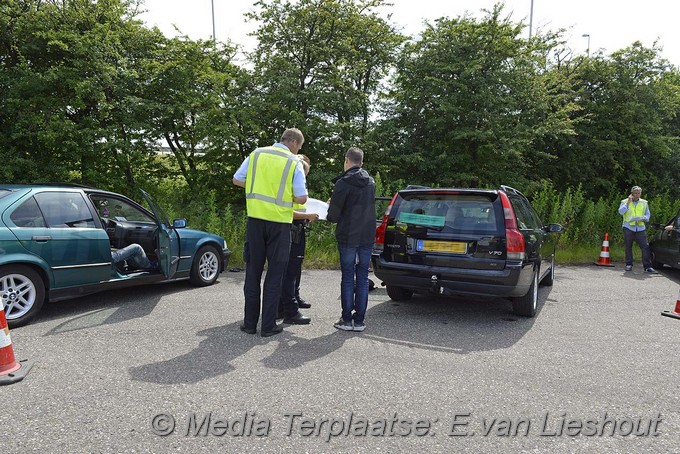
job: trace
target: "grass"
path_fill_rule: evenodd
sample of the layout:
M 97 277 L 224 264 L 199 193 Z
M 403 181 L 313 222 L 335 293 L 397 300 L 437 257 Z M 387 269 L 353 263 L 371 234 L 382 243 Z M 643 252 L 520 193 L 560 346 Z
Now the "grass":
M 303 265 L 305 269 L 339 269 L 339 255 L 337 249 L 337 245 L 334 234 L 334 225 L 323 222 L 314 223 L 311 230 L 307 232 L 305 259 Z M 577 265 L 592 264 L 600 259 L 601 245 L 560 245 L 557 250 L 556 261 L 559 265 Z M 227 236 L 227 243 L 232 252 L 229 267 L 243 267 L 243 239 L 245 235 L 245 231 L 237 233 L 233 232 Z M 623 245 L 614 244 L 610 246 L 610 259 L 612 263 L 625 263 L 625 255 Z M 641 263 L 641 255 L 639 247 L 634 244 L 633 251 L 634 263 Z
M 601 249 L 601 245 L 597 248 L 591 245 L 574 245 L 570 246 L 562 246 L 558 248 L 556 255 L 556 262 L 559 264 L 569 265 L 586 264 L 591 264 L 599 260 Z M 625 263 L 625 253 L 623 245 L 614 245 L 610 244 L 610 261 L 613 263 Z M 639 247 L 633 245 L 633 257 L 635 263 L 641 263 L 641 253 Z

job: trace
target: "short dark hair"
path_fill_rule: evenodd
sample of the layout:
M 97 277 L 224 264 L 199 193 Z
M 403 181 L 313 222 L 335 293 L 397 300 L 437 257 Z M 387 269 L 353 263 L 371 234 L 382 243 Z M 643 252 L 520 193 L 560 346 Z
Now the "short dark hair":
M 309 173 L 311 166 L 311 162 L 308 156 L 304 154 L 298 154 L 299 159 L 302 163 L 305 174 Z
M 298 155 L 299 159 L 300 159 L 308 165 L 311 166 L 311 162 L 308 156 L 304 154 L 299 153 Z
M 361 165 L 363 162 L 364 153 L 360 148 L 354 147 L 350 147 L 345 154 L 346 159 L 347 159 L 352 163 Z

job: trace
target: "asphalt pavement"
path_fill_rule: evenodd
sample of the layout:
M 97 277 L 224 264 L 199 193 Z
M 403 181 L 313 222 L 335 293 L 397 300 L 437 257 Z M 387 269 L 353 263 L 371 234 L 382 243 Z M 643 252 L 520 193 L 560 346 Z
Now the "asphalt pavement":
M 383 287 L 371 292 L 364 333 L 338 331 L 331 326 L 340 316 L 340 271 L 303 271 L 302 296 L 314 305 L 303 312 L 313 319 L 309 326 L 287 325 L 282 334 L 268 338 L 243 333 L 237 329 L 243 315 L 242 273 L 224 272 L 215 286 L 194 289 L 187 283 L 160 284 L 49 304 L 32 324 L 11 331 L 16 358 L 34 361 L 33 368 L 23 381 L 0 388 L 0 444 L 5 452 L 348 452 L 444 452 L 587 452 L 680 453 L 680 321 L 659 314 L 674 309 L 680 285 L 680 270 L 665 269 L 658 275 L 646 275 L 639 266 L 627 274 L 621 267 L 557 267 L 555 286 L 539 288 L 539 313 L 531 320 L 513 315 L 509 300 L 417 296 L 407 302 L 391 302 Z

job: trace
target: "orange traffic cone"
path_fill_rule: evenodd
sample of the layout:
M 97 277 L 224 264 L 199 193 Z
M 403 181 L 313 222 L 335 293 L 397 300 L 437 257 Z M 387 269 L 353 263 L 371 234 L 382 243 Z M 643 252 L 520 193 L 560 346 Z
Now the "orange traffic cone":
M 610 261 L 609 246 L 608 232 L 607 232 L 603 241 L 599 258 L 598 262 L 594 263 L 599 266 L 604 266 L 613 267 Z
M 4 311 L 4 304 L 0 299 L 0 385 L 6 385 L 20 381 L 26 376 L 33 364 L 26 360 L 17 362 L 14 355 L 11 338 Z
M 661 315 L 673 318 L 680 319 L 680 292 L 679 292 L 676 303 L 675 310 L 673 311 L 662 311 Z

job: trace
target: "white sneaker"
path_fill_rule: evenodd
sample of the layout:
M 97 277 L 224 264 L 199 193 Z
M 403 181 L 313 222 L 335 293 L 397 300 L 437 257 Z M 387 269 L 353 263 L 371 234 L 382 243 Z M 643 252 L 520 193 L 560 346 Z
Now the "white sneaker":
M 355 323 L 353 329 L 353 331 L 355 331 L 359 332 L 364 331 L 364 330 L 366 326 L 364 323 L 358 323 L 360 324 Z
M 345 321 L 341 318 L 340 320 L 332 325 L 336 328 L 345 331 L 352 331 L 353 329 L 352 322 L 349 322 Z

